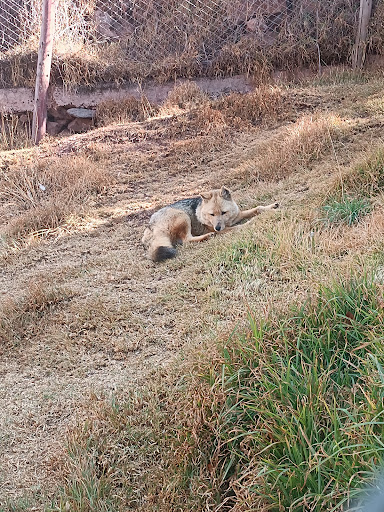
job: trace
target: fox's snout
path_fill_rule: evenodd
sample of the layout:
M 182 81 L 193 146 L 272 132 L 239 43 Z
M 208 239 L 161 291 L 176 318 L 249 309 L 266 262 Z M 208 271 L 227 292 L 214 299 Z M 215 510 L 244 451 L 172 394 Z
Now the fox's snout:
M 219 222 L 218 225 L 217 223 L 215 227 L 214 225 L 214 230 L 217 232 L 219 232 L 222 228 L 221 224 Z

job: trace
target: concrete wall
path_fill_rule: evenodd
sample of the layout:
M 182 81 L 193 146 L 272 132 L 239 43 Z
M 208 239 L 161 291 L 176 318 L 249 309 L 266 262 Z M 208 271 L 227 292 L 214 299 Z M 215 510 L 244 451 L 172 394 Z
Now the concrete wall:
M 120 100 L 130 96 L 140 98 L 141 94 L 145 95 L 151 103 L 160 104 L 166 99 L 169 92 L 174 88 L 175 84 L 186 82 L 181 79 L 174 82 L 161 85 L 153 83 L 146 83 L 141 89 L 136 85 L 126 85 L 118 87 L 107 84 L 91 90 L 80 88 L 76 90 L 70 90 L 58 87 L 53 88 L 53 100 L 50 106 L 54 104 L 61 106 L 88 107 L 94 107 L 100 103 L 107 100 Z M 34 90 L 26 88 L 17 88 L 15 89 L 0 89 L 0 112 L 6 113 L 17 112 L 26 112 L 33 111 Z M 233 91 L 245 93 L 252 90 L 252 84 L 245 76 L 236 76 L 235 77 L 220 79 L 199 79 L 193 80 L 202 90 L 213 96 L 219 95 Z

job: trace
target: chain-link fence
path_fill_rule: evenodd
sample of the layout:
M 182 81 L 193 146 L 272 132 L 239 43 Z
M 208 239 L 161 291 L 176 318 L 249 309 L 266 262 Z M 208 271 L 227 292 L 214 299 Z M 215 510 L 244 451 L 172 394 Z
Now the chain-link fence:
M 356 31 L 360 0 L 60 0 L 57 7 L 55 44 L 57 54 L 69 56 L 75 54 L 80 58 L 81 52 L 94 56 L 102 51 L 104 66 L 117 57 L 135 67 L 136 76 L 152 76 L 167 66 L 175 75 L 202 74 L 208 70 L 216 74 L 246 71 L 256 57 L 269 62 L 271 66 L 301 65 L 346 62 L 350 56 Z M 36 48 L 41 14 L 41 0 L 0 0 L 0 50 L 3 54 L 24 47 Z M 376 7 L 382 10 L 383 0 L 376 0 Z M 378 31 L 382 30 L 383 24 L 379 22 L 375 26 Z M 376 36 L 376 47 L 381 38 Z M 147 72 L 139 71 L 139 66 Z
M 125 38 L 127 55 L 135 61 L 144 60 L 162 59 L 172 55 L 194 54 L 201 63 L 211 63 L 222 50 L 245 39 L 250 43 L 256 43 L 262 49 L 266 49 L 284 41 L 291 46 L 306 39 L 313 43 L 318 43 L 324 36 L 324 29 L 330 28 L 332 22 L 342 24 L 342 30 L 353 31 L 358 5 L 357 1 L 291 0 L 161 0 L 136 0 L 131 2 L 111 0 L 96 0 L 91 19 L 91 30 L 99 41 Z
M 39 31 L 40 17 L 40 10 L 39 2 L 20 0 L 0 0 L 0 51 L 4 52 L 21 44 L 28 40 L 34 34 Z

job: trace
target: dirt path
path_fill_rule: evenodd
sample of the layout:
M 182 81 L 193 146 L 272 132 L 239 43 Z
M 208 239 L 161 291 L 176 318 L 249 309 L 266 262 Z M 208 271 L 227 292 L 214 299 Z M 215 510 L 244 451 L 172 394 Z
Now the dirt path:
M 205 292 L 195 276 L 204 272 L 206 255 L 203 244 L 184 251 L 182 257 L 163 265 L 154 265 L 146 259 L 140 241 L 144 225 L 155 208 L 179 198 L 193 195 L 203 188 L 225 183 L 237 190 L 244 206 L 252 205 L 255 197 L 267 198 L 270 190 L 244 178 L 243 170 L 255 156 L 261 144 L 274 140 L 289 127 L 289 123 L 266 131 L 198 136 L 186 133 L 173 139 L 171 126 L 166 134 L 162 125 L 152 131 L 146 126 L 112 128 L 69 139 L 53 146 L 57 153 L 82 152 L 107 158 L 113 177 L 112 185 L 97 201 L 83 227 L 60 237 L 53 237 L 23 250 L 11 257 L 0 273 L 0 301 L 18 300 L 33 290 L 52 290 L 61 299 L 24 324 L 22 340 L 10 349 L 3 349 L 0 368 L 0 495 L 5 502 L 30 494 L 38 497 L 41 492 L 55 487 L 57 458 L 65 439 L 65 432 L 75 422 L 86 417 L 87 405 L 93 396 L 108 397 L 130 386 L 137 386 L 157 367 L 168 364 L 186 342 L 214 326 L 214 315 L 206 318 L 201 302 Z M 298 178 L 285 193 L 285 202 L 293 202 L 308 193 L 312 193 L 317 183 L 307 183 L 307 178 Z M 378 127 L 371 139 L 380 138 Z

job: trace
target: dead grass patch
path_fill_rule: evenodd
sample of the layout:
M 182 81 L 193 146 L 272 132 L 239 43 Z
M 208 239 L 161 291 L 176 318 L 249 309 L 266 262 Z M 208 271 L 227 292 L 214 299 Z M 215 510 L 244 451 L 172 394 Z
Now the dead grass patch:
M 345 194 L 353 194 L 359 197 L 372 197 L 383 192 L 384 188 L 384 149 L 380 147 L 368 155 L 365 160 L 342 173 L 337 179 L 329 194 L 339 196 Z
M 96 112 L 96 122 L 98 126 L 107 126 L 114 123 L 122 123 L 136 121 L 143 121 L 155 115 L 158 111 L 158 107 L 151 104 L 145 96 L 143 95 L 139 100 L 134 97 L 127 98 L 120 101 L 106 101 L 97 105 Z
M 137 351 L 143 348 L 149 337 L 147 326 L 143 320 L 142 313 L 142 307 L 138 304 L 115 301 L 108 297 L 94 296 L 74 303 L 63 318 L 57 318 L 57 323 L 62 325 L 67 337 L 74 343 L 90 349 L 98 350 L 102 347 L 116 359 L 125 358 L 129 353 Z M 94 315 L 97 310 L 97 316 Z
M 262 86 L 247 94 L 234 93 L 212 102 L 201 110 L 200 115 L 203 121 L 205 117 L 210 121 L 216 115 L 218 119 L 222 119 L 227 124 L 236 128 L 240 128 L 247 125 L 254 126 L 273 121 L 289 116 L 289 107 L 286 103 L 283 107 L 284 96 L 279 88 Z
M 42 331 L 43 327 L 42 323 L 45 316 L 51 313 L 62 303 L 71 299 L 73 295 L 70 291 L 64 288 L 56 286 L 51 283 L 41 280 L 36 280 L 30 284 L 28 291 L 21 297 L 14 299 L 9 298 L 0 306 L 0 349 L 2 352 L 6 348 L 20 346 L 31 337 Z
M 100 193 L 108 183 L 111 183 L 111 177 L 102 161 L 95 163 L 84 156 L 75 156 L 70 155 L 60 158 L 53 158 L 34 165 L 20 166 L 10 169 L 5 165 L 0 172 L 0 204 L 4 209 L 12 211 L 13 218 L 11 217 L 4 232 L 7 236 L 15 237 L 36 231 L 56 228 L 65 218 L 67 214 L 84 210 L 88 199 L 93 195 Z
M 177 85 L 170 91 L 166 100 L 162 107 L 162 110 L 175 106 L 179 107 L 181 109 L 189 109 L 199 107 L 204 103 L 208 102 L 209 98 L 207 94 L 202 91 L 196 83 L 188 81 L 182 83 Z
M 332 115 L 318 115 L 316 116 L 303 116 L 292 125 L 284 130 L 280 136 L 265 144 L 261 143 L 256 150 L 252 150 L 249 158 L 239 166 L 238 171 L 244 178 L 256 179 L 259 181 L 284 179 L 296 171 L 304 170 L 325 155 L 333 146 L 333 142 L 342 136 L 347 129 L 347 125 L 340 117 Z
M 383 197 L 375 207 L 372 213 L 367 216 L 357 225 L 346 228 L 334 228 L 328 231 L 327 235 L 323 235 L 327 243 L 327 250 L 329 254 L 341 257 L 349 253 L 364 258 L 379 256 L 384 254 L 384 243 L 382 235 L 384 228 L 384 206 Z
M 342 132 L 343 122 L 339 117 L 331 115 L 317 117 L 305 116 L 297 121 L 289 131 L 289 134 L 281 142 L 277 141 L 277 147 L 270 146 L 262 151 L 263 157 L 259 165 L 262 174 L 266 174 L 274 179 L 284 177 L 290 174 L 299 168 L 304 168 L 320 158 L 332 145 L 332 139 L 336 138 Z
M 11 114 L 3 115 L 5 114 L 0 114 L 0 151 L 10 150 L 29 147 L 32 145 L 31 134 L 31 119 L 29 119 L 27 123 L 22 124 L 20 121 L 19 116 Z
M 165 423 L 166 418 L 155 395 L 148 390 L 140 393 L 134 391 L 128 392 L 125 402 L 114 399 L 110 401 L 93 398 L 89 405 L 88 419 L 83 425 L 79 425 L 70 432 L 67 439 L 66 460 L 63 470 L 65 479 L 63 491 L 58 501 L 52 509 L 48 506 L 47 511 L 64 511 L 69 509 L 75 512 L 90 510 L 112 510 L 121 511 L 129 509 L 145 509 L 147 496 L 156 484 L 156 477 L 161 478 L 162 465 L 160 452 L 163 442 L 159 436 L 167 431 L 168 427 Z

